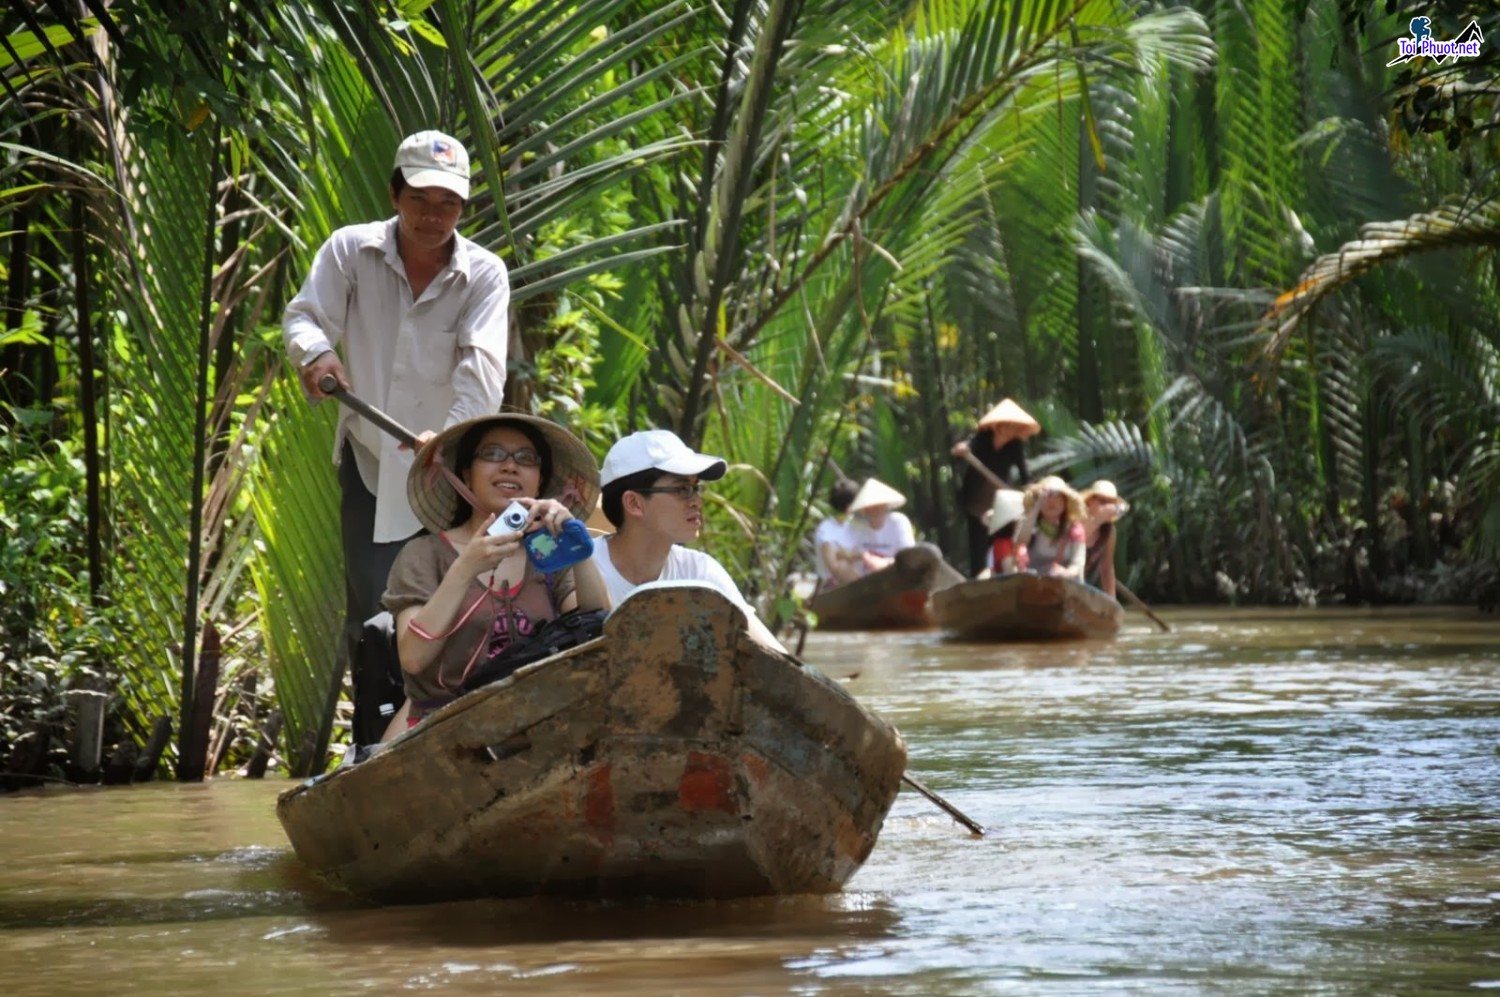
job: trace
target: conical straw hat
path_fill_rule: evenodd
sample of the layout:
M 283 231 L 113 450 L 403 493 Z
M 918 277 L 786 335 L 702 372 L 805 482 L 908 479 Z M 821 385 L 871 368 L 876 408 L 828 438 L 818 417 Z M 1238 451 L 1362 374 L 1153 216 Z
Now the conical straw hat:
M 461 476 L 462 469 L 456 467 L 458 445 L 468 430 L 482 427 L 526 424 L 539 434 L 549 449 L 552 468 L 550 479 L 542 484 L 542 498 L 558 498 L 576 518 L 584 518 L 594 509 L 599 493 L 599 465 L 584 442 L 563 427 L 547 419 L 516 413 L 505 413 L 478 417 L 447 428 L 422 447 L 408 474 L 407 497 L 413 511 L 428 532 L 440 533 L 452 525 L 459 506 L 467 504 L 436 465 L 442 463 Z
M 1007 424 L 1017 427 L 1018 438 L 1027 438 L 1041 431 L 1041 425 L 1010 398 L 1004 398 L 981 417 L 977 424 L 977 428 L 982 429 L 993 425 Z
M 849 512 L 857 512 L 870 507 L 883 506 L 893 509 L 903 506 L 906 501 L 905 496 L 890 486 L 873 477 L 864 482 L 849 508 Z

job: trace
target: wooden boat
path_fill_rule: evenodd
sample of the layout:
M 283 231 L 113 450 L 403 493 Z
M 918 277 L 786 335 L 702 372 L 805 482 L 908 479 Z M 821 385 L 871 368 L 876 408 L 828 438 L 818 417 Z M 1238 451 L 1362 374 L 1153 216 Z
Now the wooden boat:
M 907 752 L 899 733 L 828 678 L 750 637 L 743 612 L 716 590 L 699 585 L 658 583 L 640 588 L 607 619 L 603 637 L 531 665 L 443 708 L 366 760 L 315 778 L 281 795 L 277 812 L 300 860 L 336 885 L 366 899 L 387 903 L 521 896 L 718 898 L 837 891 L 869 855 L 902 781 Z
M 1098 589 L 1078 581 L 1026 572 L 1007 574 L 981 580 L 967 581 L 933 594 L 933 614 L 947 636 L 960 639 L 986 641 L 1111 638 L 1119 631 L 1124 611 L 1117 601 Z
M 963 575 L 946 563 L 937 547 L 924 543 L 898 552 L 892 565 L 862 578 L 814 596 L 809 600 L 808 607 L 816 616 L 819 630 L 841 630 L 920 629 L 935 626 L 929 599 L 934 591 L 963 581 Z

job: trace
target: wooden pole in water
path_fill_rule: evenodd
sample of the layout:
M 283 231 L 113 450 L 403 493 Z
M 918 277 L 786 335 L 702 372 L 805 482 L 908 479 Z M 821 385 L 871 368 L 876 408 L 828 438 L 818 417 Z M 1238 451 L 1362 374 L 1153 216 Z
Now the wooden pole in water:
M 959 810 L 954 806 L 908 773 L 903 773 L 903 781 L 912 787 L 942 809 L 977 836 L 985 836 L 985 828 Z
M 903 773 L 902 780 L 943 810 L 977 836 L 985 836 L 985 830 L 982 825 L 966 815 L 956 807 L 908 773 Z M 812 669 L 809 664 L 796 655 L 789 654 L 792 660 L 801 667 Z
M 1170 632 L 1170 626 L 1163 620 L 1142 600 L 1122 582 L 1116 579 L 1116 589 L 1126 596 L 1128 600 L 1151 619 L 1165 632 Z
M 97 778 L 100 773 L 102 753 L 102 734 L 107 694 L 91 690 L 73 690 L 67 694 L 75 707 L 75 719 L 72 744 L 72 763 L 85 778 Z
M 145 782 L 154 778 L 158 764 L 172 733 L 172 722 L 170 716 L 160 715 L 155 718 L 152 732 L 143 751 L 137 760 L 132 775 L 132 782 Z

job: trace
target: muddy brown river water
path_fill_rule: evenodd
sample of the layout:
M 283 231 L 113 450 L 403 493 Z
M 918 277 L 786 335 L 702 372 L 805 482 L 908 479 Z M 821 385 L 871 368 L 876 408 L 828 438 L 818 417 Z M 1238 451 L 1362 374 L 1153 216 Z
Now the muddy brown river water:
M 411 991 L 488 994 L 1420 994 L 1500 990 L 1500 621 L 1465 611 L 1179 610 L 1164 612 L 1174 631 L 1162 635 L 1132 612 L 1118 641 L 1101 645 L 959 646 L 930 635 L 811 635 L 803 655 L 903 729 L 915 775 L 991 830 L 974 839 L 916 792 L 902 792 L 868 861 L 842 894 L 712 904 L 487 902 L 382 909 L 362 906 L 320 885 L 297 865 L 273 813 L 285 780 L 28 792 L 0 799 L 0 994 L 342 994 Z

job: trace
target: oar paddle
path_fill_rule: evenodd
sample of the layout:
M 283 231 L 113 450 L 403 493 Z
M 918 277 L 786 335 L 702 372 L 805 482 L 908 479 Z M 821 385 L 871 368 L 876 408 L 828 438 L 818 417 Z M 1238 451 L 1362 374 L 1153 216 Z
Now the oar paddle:
M 902 780 L 912 787 L 951 816 L 956 821 L 964 826 L 974 834 L 981 837 L 985 835 L 985 829 L 950 803 L 908 773 L 903 773 Z
M 943 810 L 977 836 L 985 836 L 984 827 L 966 815 L 955 806 L 908 773 L 903 773 L 902 780 Z M 787 653 L 792 661 L 805 668 L 813 668 L 796 654 Z
M 1142 611 L 1165 632 L 1170 631 L 1170 626 L 1164 621 L 1142 600 L 1137 596 L 1123 583 L 1116 579 L 1116 589 L 1122 594 L 1135 606 Z M 962 456 L 994 486 L 1001 489 L 1010 489 L 1008 485 L 1001 480 L 991 469 L 987 467 L 970 451 L 965 451 Z
M 1165 632 L 1170 632 L 1170 626 L 1163 620 L 1142 600 L 1122 582 L 1116 579 L 1116 588 L 1134 605 L 1143 612 Z
M 414 450 L 419 448 L 417 436 L 380 410 L 342 388 L 333 374 L 325 374 L 318 382 L 319 388 L 326 394 L 336 397 L 340 402 Z

